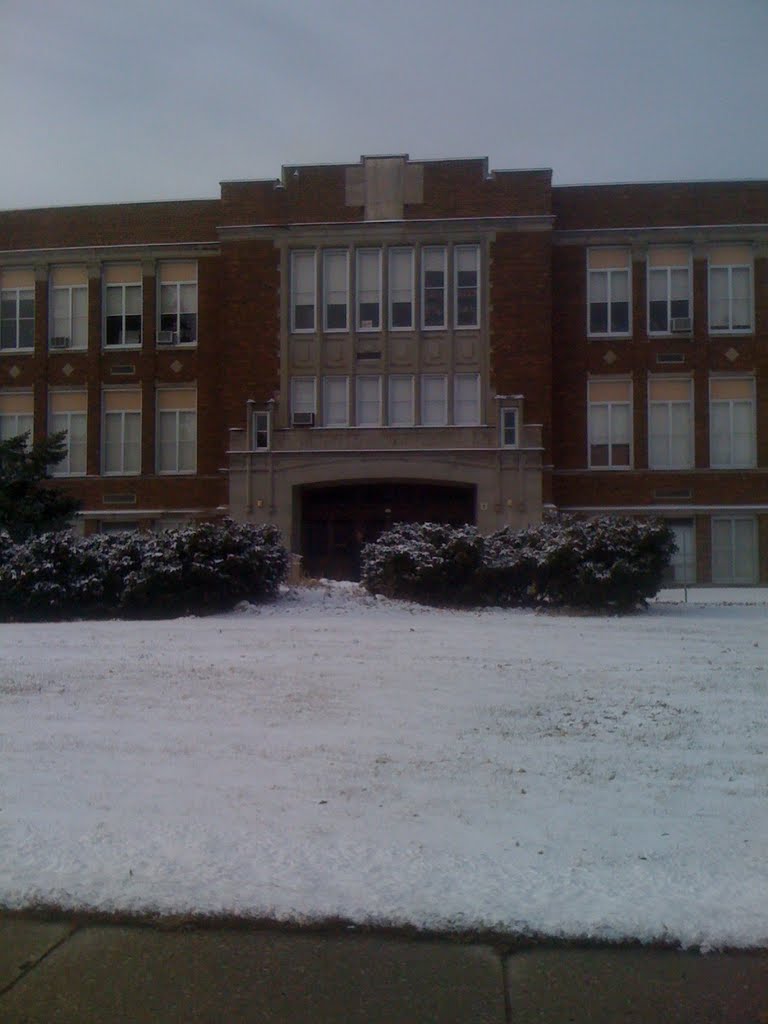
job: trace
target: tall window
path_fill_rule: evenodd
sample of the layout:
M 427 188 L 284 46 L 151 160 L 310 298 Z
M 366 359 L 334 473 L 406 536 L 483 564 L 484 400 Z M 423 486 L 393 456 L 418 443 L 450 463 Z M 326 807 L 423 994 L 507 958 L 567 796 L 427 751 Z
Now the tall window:
M 443 426 L 447 424 L 447 377 L 443 375 L 428 375 L 421 376 L 421 423 L 425 426 Z
M 196 467 L 197 437 L 196 433 L 197 419 L 197 393 L 195 388 L 159 389 L 157 395 L 157 473 L 195 473 Z
M 33 436 L 33 396 L 32 392 L 14 391 L 0 392 L 0 441 L 5 441 L 20 435 L 27 434 L 27 447 L 31 447 Z
M 681 584 L 690 584 L 696 582 L 696 561 L 695 526 L 692 520 L 672 521 L 668 523 L 674 535 L 676 550 L 672 556 L 667 574 L 668 581 Z
M 467 374 L 459 373 L 454 376 L 454 413 L 453 420 L 456 425 L 476 426 L 480 424 L 480 379 L 479 374 Z
M 51 282 L 50 343 L 51 349 L 66 348 L 83 349 L 87 347 L 88 337 L 88 280 L 86 267 L 58 267 L 53 269 Z
M 105 343 L 107 347 L 128 346 L 140 346 L 142 338 L 142 288 L 141 267 L 137 265 L 106 267 L 104 272 L 105 288 Z
M 253 450 L 269 450 L 271 447 L 271 411 L 256 411 L 253 415 L 252 424 L 253 446 Z
M 454 268 L 455 286 L 454 290 L 455 316 L 455 324 L 456 328 L 479 326 L 479 282 L 480 250 L 478 245 L 461 245 L 454 248 Z
M 349 263 L 347 250 L 325 250 L 323 254 L 323 286 L 324 330 L 329 331 L 347 331 L 348 325 Z
M 359 427 L 377 427 L 381 425 L 381 376 L 377 375 L 358 376 L 356 380 L 356 422 Z
M 291 255 L 291 331 L 296 332 L 314 331 L 316 319 L 316 259 L 314 251 L 293 251 Z
M 414 377 L 410 375 L 391 375 L 388 380 L 388 421 L 390 426 L 403 427 L 409 427 L 414 425 L 415 418 L 414 409 Z
M 692 381 L 687 378 L 653 378 L 649 378 L 649 465 L 651 469 L 690 469 L 694 464 L 693 441 L 693 408 Z
M 651 248 L 648 255 L 648 333 L 666 334 L 672 332 L 688 332 L 691 326 L 690 261 L 690 252 L 686 249 Z
M 323 379 L 323 424 L 327 427 L 346 427 L 349 423 L 349 380 L 347 376 L 330 376 Z
M 755 465 L 756 452 L 755 421 L 755 395 L 754 378 L 714 377 L 710 381 L 710 463 L 712 467 L 724 468 L 750 467 Z
M 381 329 L 381 249 L 372 249 L 370 250 L 358 250 L 356 256 L 357 325 L 357 329 L 361 331 L 377 331 Z
M 712 582 L 727 584 L 749 584 L 757 582 L 757 539 L 756 520 L 752 517 L 716 517 L 712 519 Z
M 752 252 L 748 246 L 729 246 L 712 249 L 709 258 L 709 329 L 714 332 L 746 332 L 752 329 Z
M 168 343 L 193 344 L 197 342 L 197 264 L 193 262 L 181 262 L 177 263 L 161 263 L 159 268 L 160 292 L 158 331 L 160 331 L 159 341 Z
M 588 381 L 588 408 L 589 464 L 590 468 L 629 468 L 632 463 L 632 386 L 629 380 L 596 379 Z
M 4 271 L 0 277 L 0 350 L 30 350 L 34 348 L 34 286 L 34 271 Z
M 102 465 L 104 475 L 136 475 L 140 473 L 141 465 L 141 392 L 137 390 L 109 390 L 103 392 Z
M 590 335 L 626 335 L 630 333 L 630 251 L 625 249 L 593 249 L 588 251 L 588 330 Z
M 49 392 L 49 433 L 66 432 L 66 454 L 64 459 L 56 465 L 51 467 L 51 475 L 56 476 L 67 476 L 86 475 L 87 419 L 87 391 L 62 391 Z
M 412 248 L 391 248 L 389 252 L 389 321 L 390 329 L 395 330 L 414 329 L 414 252 Z
M 500 416 L 501 438 L 501 443 L 503 447 L 514 448 L 518 447 L 519 441 L 518 418 L 518 408 L 514 407 L 501 408 Z
M 422 320 L 424 328 L 444 328 L 446 324 L 447 307 L 446 296 L 446 282 L 447 252 L 444 246 L 424 247 L 421 252 L 422 264 Z
M 297 425 L 313 425 L 316 411 L 316 377 L 292 377 L 291 382 L 291 404 L 292 424 Z

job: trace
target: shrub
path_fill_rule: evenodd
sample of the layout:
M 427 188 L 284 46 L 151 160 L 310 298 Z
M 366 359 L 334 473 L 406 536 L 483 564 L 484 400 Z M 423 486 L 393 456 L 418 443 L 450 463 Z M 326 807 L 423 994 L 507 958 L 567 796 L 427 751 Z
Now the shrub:
M 675 544 L 670 528 L 662 522 L 606 516 L 586 521 L 562 516 L 517 532 L 507 527 L 484 539 L 470 526 L 457 529 L 433 524 L 396 526 L 363 550 L 362 581 L 371 592 L 439 604 L 489 604 L 507 606 L 564 606 L 624 610 L 644 604 L 660 587 Z
M 80 538 L 68 533 L 45 534 L 18 545 L 5 545 L 0 535 L 0 618 L 124 615 L 136 616 L 225 610 L 243 599 L 258 600 L 273 596 L 287 572 L 288 558 L 276 527 L 258 527 L 223 521 L 153 534 L 128 533 Z
M 361 556 L 361 579 L 370 592 L 437 604 L 475 604 L 475 578 L 482 561 L 483 539 L 472 526 L 452 527 L 436 523 L 414 524 L 396 524 L 376 541 L 364 547 Z

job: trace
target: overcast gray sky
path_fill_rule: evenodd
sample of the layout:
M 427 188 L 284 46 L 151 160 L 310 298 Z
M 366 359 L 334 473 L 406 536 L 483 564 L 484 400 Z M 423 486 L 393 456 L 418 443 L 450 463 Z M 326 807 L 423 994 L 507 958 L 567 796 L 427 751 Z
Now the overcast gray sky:
M 220 0 L 0 0 L 0 89 L 3 143 L 0 158 L 0 208 L 217 196 L 219 180 L 278 177 L 282 164 L 354 162 L 364 154 L 409 153 L 412 158 L 488 156 L 492 168 L 552 167 L 555 183 L 768 177 L 768 0 Z

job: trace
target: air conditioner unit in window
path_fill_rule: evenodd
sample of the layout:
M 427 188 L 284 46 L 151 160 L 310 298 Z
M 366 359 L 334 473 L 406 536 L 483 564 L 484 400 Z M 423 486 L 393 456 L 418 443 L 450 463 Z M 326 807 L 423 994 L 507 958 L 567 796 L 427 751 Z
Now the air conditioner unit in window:
M 294 412 L 292 418 L 292 425 L 295 427 L 313 427 L 315 422 L 315 414 L 312 412 Z
M 66 336 L 58 336 L 50 338 L 50 349 L 68 349 L 71 345 L 71 339 Z
M 677 317 L 670 320 L 670 328 L 673 333 L 690 333 L 692 329 L 692 321 L 690 317 Z
M 157 335 L 157 345 L 174 345 L 178 344 L 178 332 L 165 330 L 160 330 Z

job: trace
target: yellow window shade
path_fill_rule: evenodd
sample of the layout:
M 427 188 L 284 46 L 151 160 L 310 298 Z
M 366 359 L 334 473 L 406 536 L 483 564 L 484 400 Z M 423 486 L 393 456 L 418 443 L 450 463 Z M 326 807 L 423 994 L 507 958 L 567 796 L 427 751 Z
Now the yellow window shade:
M 629 267 L 630 263 L 630 252 L 626 249 L 593 249 L 589 251 L 589 269 L 593 270 L 606 269 L 624 269 Z
M 87 285 L 88 279 L 87 268 L 83 266 L 67 266 L 53 268 L 52 277 L 54 286 L 82 286 Z
M 589 398 L 591 402 L 621 401 L 625 402 L 630 400 L 631 384 L 629 381 L 612 380 L 593 380 L 589 382 Z
M 752 251 L 750 246 L 724 246 L 711 249 L 709 255 L 709 260 L 710 264 L 715 266 L 730 265 L 750 265 L 752 262 Z
M 34 411 L 34 401 L 32 392 L 0 392 L 0 414 L 13 414 L 32 415 Z
M 688 401 L 691 397 L 691 380 L 687 378 L 674 379 L 668 378 L 650 379 L 649 384 L 649 396 L 652 401 Z
M 689 267 L 690 253 L 688 249 L 684 248 L 650 248 L 648 254 L 648 262 L 651 267 Z
M 128 412 L 141 411 L 141 391 L 103 391 L 103 405 L 104 411 L 109 412 L 125 411 Z
M 712 378 L 710 382 L 710 394 L 712 399 L 751 399 L 754 392 L 754 381 L 750 378 Z
M 0 276 L 0 282 L 3 288 L 34 288 L 35 282 L 34 270 L 6 270 Z
M 178 410 L 195 411 L 197 403 L 197 394 L 196 389 L 189 388 L 160 390 L 157 393 L 157 406 L 159 411 L 173 411 Z
M 56 391 L 49 393 L 49 412 L 53 414 L 60 413 L 83 413 L 87 412 L 87 391 Z
M 164 283 L 193 282 L 197 281 L 197 262 L 185 261 L 187 262 L 178 262 L 160 263 L 159 272 L 160 281 Z
M 105 265 L 103 273 L 104 281 L 108 284 L 133 284 L 142 283 L 142 271 L 140 264 L 117 264 L 115 265 Z

